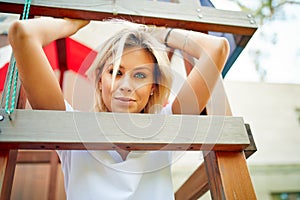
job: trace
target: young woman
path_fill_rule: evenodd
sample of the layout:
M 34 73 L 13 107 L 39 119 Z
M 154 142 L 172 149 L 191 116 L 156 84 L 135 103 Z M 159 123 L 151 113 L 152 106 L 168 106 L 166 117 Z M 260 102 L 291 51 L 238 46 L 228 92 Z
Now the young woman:
M 113 36 L 102 45 L 94 62 L 89 71 L 95 81 L 95 102 L 94 111 L 100 112 L 153 113 L 180 114 L 198 114 L 204 109 L 215 84 L 221 73 L 229 52 L 229 45 L 225 39 L 211 36 L 196 32 L 178 29 L 152 28 L 136 25 L 128 26 Z M 170 169 L 170 153 L 165 151 L 145 152 L 130 152 L 122 150 L 116 151 L 58 151 L 61 160 L 65 178 L 65 188 L 68 199 L 174 199 Z M 86 25 L 87 21 L 64 19 L 41 18 L 15 22 L 9 29 L 9 40 L 12 46 L 20 77 L 30 103 L 33 109 L 65 110 L 73 110 L 64 100 L 59 84 L 43 51 L 42 47 L 54 40 L 70 36 Z M 165 45 L 171 48 L 181 50 L 195 58 L 195 64 L 173 102 L 163 107 L 169 96 L 172 83 L 172 75 Z

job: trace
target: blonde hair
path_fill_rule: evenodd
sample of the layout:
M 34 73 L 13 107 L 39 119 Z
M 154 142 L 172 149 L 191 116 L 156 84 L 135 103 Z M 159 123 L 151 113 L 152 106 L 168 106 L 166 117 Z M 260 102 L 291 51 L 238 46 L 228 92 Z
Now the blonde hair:
M 155 89 L 150 97 L 148 102 L 143 110 L 144 113 L 159 113 L 164 105 L 168 99 L 170 94 L 170 90 L 172 83 L 172 74 L 170 68 L 170 63 L 166 53 L 164 45 L 160 43 L 152 36 L 148 32 L 145 26 L 131 26 L 123 29 L 117 33 L 111 38 L 105 41 L 98 53 L 93 63 L 87 73 L 89 77 L 93 77 L 95 84 L 95 94 L 94 111 L 103 112 L 107 112 L 108 110 L 103 101 L 101 91 L 98 84 L 102 74 L 103 70 L 106 65 L 108 61 L 112 61 L 113 66 L 112 81 L 112 86 L 115 80 L 116 74 L 118 70 L 124 50 L 129 48 L 138 47 L 144 49 L 152 54 L 155 63 L 154 72 L 154 84 L 156 85 Z

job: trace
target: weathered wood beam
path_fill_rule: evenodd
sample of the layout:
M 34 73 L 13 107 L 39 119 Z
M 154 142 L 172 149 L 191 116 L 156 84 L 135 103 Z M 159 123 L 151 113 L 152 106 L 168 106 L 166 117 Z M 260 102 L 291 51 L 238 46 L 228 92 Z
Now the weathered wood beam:
M 0 200 L 5 200 L 10 199 L 7 197 L 10 197 L 12 187 L 16 161 L 17 157 L 17 150 L 0 150 Z
M 104 150 L 120 148 L 131 150 L 217 150 L 233 151 L 243 150 L 250 144 L 242 117 L 214 116 L 178 115 L 133 114 L 119 113 L 66 112 L 60 111 L 19 110 L 17 110 L 12 114 L 12 120 L 10 121 L 3 111 L 5 110 L 0 110 L 0 114 L 4 116 L 4 120 L 0 122 L 1 131 L 0 138 L 0 149 L 91 149 Z
M 175 193 L 176 200 L 187 199 L 191 200 L 195 199 L 195 200 L 202 196 L 204 194 L 209 190 L 209 185 L 206 173 L 206 171 L 204 163 L 202 163 L 194 172 Z M 246 158 L 250 157 L 251 155 L 257 151 L 255 143 L 249 124 L 245 124 L 245 125 L 248 135 L 250 142 L 250 144 L 244 151 Z
M 17 149 L 0 149 L 0 200 L 3 200 L 10 199 L 11 192 L 14 178 L 15 166 L 16 166 L 18 151 Z M 25 93 L 23 89 L 20 89 L 20 81 L 18 81 L 17 97 L 18 96 L 19 97 L 17 102 L 17 108 L 25 108 L 26 98 Z M 5 108 L 5 98 L 1 98 L 1 108 Z M 6 111 L 2 110 L 1 115 Z M 1 134 L 1 124 L 0 126 L 0 136 Z
M 20 150 L 18 151 L 17 162 L 19 164 L 37 163 L 39 164 L 42 163 L 50 163 L 51 161 L 52 155 L 52 151 L 46 150 Z
M 251 180 L 249 172 L 247 166 L 245 157 L 243 152 L 234 151 L 236 152 L 212 151 L 209 152 L 204 152 L 205 156 L 204 158 L 205 162 L 206 170 L 210 191 L 212 199 L 220 199 L 224 200 L 235 199 L 251 199 L 255 200 L 256 196 Z
M 206 173 L 206 171 L 204 163 L 202 163 L 193 173 L 175 193 L 175 199 L 178 200 L 187 200 L 185 199 L 191 200 L 195 200 L 197 199 L 206 193 L 209 189 L 208 181 Z
M 248 137 L 250 141 L 250 145 L 244 150 L 245 157 L 248 158 L 252 155 L 257 151 L 257 148 L 255 143 L 254 138 L 251 131 L 250 126 L 249 124 L 245 124 L 246 129 L 248 134 Z
M 132 0 L 128 1 L 122 0 L 115 1 L 115 5 L 112 1 L 100 0 L 96 2 L 89 0 L 82 2 L 83 1 L 74 0 L 71 2 L 68 0 L 55 1 L 55 2 L 44 0 L 36 0 L 31 3 L 30 14 L 36 16 L 43 16 L 64 17 L 85 19 L 94 20 L 101 20 L 113 18 L 120 18 L 139 23 L 150 24 L 161 26 L 175 27 L 180 28 L 198 31 L 208 31 L 225 32 L 249 36 L 253 35 L 257 28 L 254 18 L 251 15 L 244 12 L 236 11 L 219 10 L 214 8 L 204 7 L 197 7 L 193 4 L 183 3 L 176 3 L 156 2 L 136 0 Z M 0 12 L 13 13 L 22 13 L 24 1 L 22 0 L 4 0 L 0 2 Z
M 51 200 L 56 199 L 56 192 L 57 180 L 57 176 L 59 160 L 58 156 L 55 151 L 53 151 L 51 152 L 50 167 L 50 171 L 49 175 L 50 179 L 48 187 L 48 200 Z

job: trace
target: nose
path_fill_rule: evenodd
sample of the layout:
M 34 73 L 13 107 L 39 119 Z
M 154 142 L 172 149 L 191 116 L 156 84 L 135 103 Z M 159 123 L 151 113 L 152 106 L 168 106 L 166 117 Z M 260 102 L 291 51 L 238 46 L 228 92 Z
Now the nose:
M 134 90 L 133 89 L 132 81 L 131 81 L 129 76 L 123 76 L 125 77 L 121 77 L 123 78 L 119 80 L 119 90 L 125 93 L 130 93 Z

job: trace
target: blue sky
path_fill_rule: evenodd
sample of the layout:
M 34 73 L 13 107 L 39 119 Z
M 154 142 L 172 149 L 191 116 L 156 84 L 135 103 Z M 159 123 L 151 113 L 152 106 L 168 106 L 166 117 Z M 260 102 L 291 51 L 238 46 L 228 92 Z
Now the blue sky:
M 260 50 L 263 55 L 260 60 L 260 65 L 262 69 L 266 71 L 265 81 L 275 83 L 285 83 L 300 84 L 300 38 L 299 40 L 300 32 L 300 4 L 293 4 L 291 5 L 285 5 L 279 13 L 275 16 L 275 20 L 269 22 L 259 27 L 258 29 L 227 75 L 226 80 L 251 81 L 260 81 L 259 75 L 255 69 L 254 58 L 251 54 L 251 51 Z M 217 8 L 224 9 L 235 10 L 240 9 L 236 6 L 232 2 L 223 0 L 213 0 L 214 3 Z M 249 1 L 253 4 L 254 1 Z

